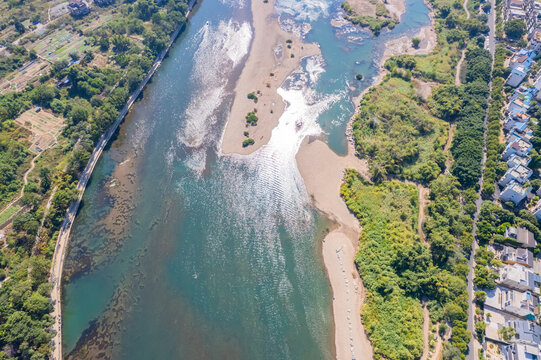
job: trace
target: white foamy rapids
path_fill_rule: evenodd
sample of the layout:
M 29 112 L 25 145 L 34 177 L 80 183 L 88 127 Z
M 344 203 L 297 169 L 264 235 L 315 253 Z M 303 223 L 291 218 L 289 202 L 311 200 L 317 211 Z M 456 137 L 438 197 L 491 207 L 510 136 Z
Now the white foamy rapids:
M 198 35 L 201 39 L 198 47 L 194 55 L 194 69 L 190 80 L 198 90 L 194 91 L 190 102 L 185 114 L 186 118 L 177 135 L 179 141 L 186 146 L 193 148 L 200 148 L 209 137 L 209 132 L 217 119 L 215 113 L 226 94 L 226 86 L 229 79 L 222 74 L 232 71 L 241 61 L 248 51 L 252 35 L 251 26 L 246 22 L 241 24 L 231 19 L 227 22 L 221 21 L 217 27 L 207 24 L 199 31 Z M 201 168 L 199 163 L 196 168 Z
M 339 95 L 332 95 L 322 98 L 311 88 L 307 87 L 309 77 L 315 78 L 319 72 L 323 70 L 315 58 L 310 68 L 310 72 L 294 72 L 285 83 L 289 85 L 289 89 L 279 87 L 278 92 L 287 104 L 286 108 L 279 120 L 279 125 L 272 131 L 270 142 L 248 157 L 247 166 L 255 167 L 256 181 L 256 187 L 266 192 L 268 198 L 266 203 L 274 205 L 277 212 L 286 221 L 297 221 L 301 219 L 307 222 L 309 217 L 305 212 L 310 201 L 302 179 L 298 170 L 295 157 L 305 137 L 320 134 L 321 129 L 316 120 L 322 112 L 328 109 L 330 105 L 339 99 Z M 295 231 L 299 223 L 290 223 L 289 231 Z
M 246 4 L 246 1 L 244 0 L 220 0 L 221 3 L 232 8 L 244 8 Z
M 311 57 L 307 58 L 306 63 L 306 70 L 308 73 L 308 77 L 310 81 L 311 84 L 315 84 L 318 80 L 320 75 L 324 72 L 324 61 L 322 57 L 318 56 L 319 57 Z
M 277 0 L 275 7 L 278 12 L 290 15 L 299 21 L 314 21 L 318 19 L 320 15 L 328 16 L 328 10 L 330 2 L 323 0 Z

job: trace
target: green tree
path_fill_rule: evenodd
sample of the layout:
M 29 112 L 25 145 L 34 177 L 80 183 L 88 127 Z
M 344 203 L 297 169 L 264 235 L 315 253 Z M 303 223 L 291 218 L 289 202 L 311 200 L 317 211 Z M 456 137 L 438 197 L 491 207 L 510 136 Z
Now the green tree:
M 512 40 L 517 40 L 523 37 L 525 33 L 526 29 L 526 26 L 523 20 L 519 19 L 515 19 L 505 22 L 504 29 L 506 36 Z

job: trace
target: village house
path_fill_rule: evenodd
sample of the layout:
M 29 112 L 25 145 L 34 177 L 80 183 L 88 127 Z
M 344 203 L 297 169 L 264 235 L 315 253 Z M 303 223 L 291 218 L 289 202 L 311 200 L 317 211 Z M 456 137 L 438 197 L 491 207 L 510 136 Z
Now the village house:
M 523 292 L 498 286 L 493 290 L 486 290 L 487 297 L 484 305 L 495 309 L 504 311 L 517 316 L 535 321 L 537 315 L 538 297 L 530 291 L 523 291 Z
M 68 5 L 69 10 L 71 15 L 74 17 L 81 17 L 86 15 L 90 12 L 90 8 L 86 2 L 79 0 L 71 0 Z
M 532 187 L 530 186 L 525 186 L 513 180 L 508 183 L 506 187 L 501 191 L 500 196 L 501 201 L 505 202 L 512 201 L 517 206 L 521 201 L 525 199 L 530 192 Z
M 508 170 L 499 181 L 500 186 L 504 187 L 513 180 L 523 185 L 530 178 L 533 173 L 531 169 L 522 165 L 518 165 Z
M 523 67 L 528 73 L 530 67 L 533 62 L 537 52 L 527 49 L 521 49 L 514 53 L 510 60 L 509 65 L 511 69 L 516 69 L 514 68 Z
M 513 87 L 516 87 L 522 83 L 528 72 L 523 66 L 519 66 L 517 67 L 512 69 L 512 70 L 506 81 L 506 84 Z
M 531 143 L 522 139 L 515 134 L 512 134 L 516 136 L 511 136 L 510 141 L 507 145 L 502 155 L 503 160 L 507 161 L 512 154 L 516 154 L 519 156 L 527 156 L 533 147 Z
M 532 269 L 533 265 L 533 253 L 527 249 L 519 248 L 515 248 L 508 246 L 503 246 L 498 244 L 494 244 L 493 246 L 495 250 L 496 256 L 503 262 L 507 264 L 518 264 L 526 266 Z
M 507 161 L 507 165 L 511 168 L 520 165 L 524 166 L 528 166 L 531 160 L 532 159 L 528 156 L 519 156 L 515 154 L 512 154 Z
M 503 352 L 505 359 L 510 360 L 535 360 L 540 359 L 540 354 L 539 347 L 527 344 L 519 343 L 513 343 L 513 344 L 503 347 Z
M 539 345 L 541 341 L 541 326 L 531 321 L 527 320 L 519 319 L 514 320 L 508 320 L 505 325 L 515 330 L 515 334 L 513 340 L 520 343 L 525 343 L 530 344 Z
M 530 269 L 518 264 L 512 265 L 506 265 L 502 267 L 499 271 L 499 278 L 496 282 L 501 285 L 508 288 L 520 291 L 528 291 L 539 292 L 539 276 Z

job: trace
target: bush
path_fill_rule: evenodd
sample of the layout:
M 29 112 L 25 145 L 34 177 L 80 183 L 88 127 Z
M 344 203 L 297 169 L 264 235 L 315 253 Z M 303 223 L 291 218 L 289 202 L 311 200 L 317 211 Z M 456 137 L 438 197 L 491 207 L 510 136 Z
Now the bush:
M 256 126 L 258 121 L 258 118 L 254 111 L 250 112 L 246 115 L 246 120 L 247 124 L 251 125 L 252 126 Z
M 255 143 L 254 139 L 250 138 L 249 139 L 245 139 L 242 143 L 242 147 L 246 147 L 254 144 Z
M 421 41 L 421 39 L 417 37 L 413 37 L 415 38 L 412 38 L 412 45 L 414 48 L 418 48 Z

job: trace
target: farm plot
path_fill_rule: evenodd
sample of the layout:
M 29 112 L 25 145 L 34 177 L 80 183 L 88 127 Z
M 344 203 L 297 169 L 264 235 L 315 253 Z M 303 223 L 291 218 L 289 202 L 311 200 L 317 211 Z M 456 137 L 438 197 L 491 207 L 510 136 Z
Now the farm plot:
M 26 87 L 27 83 L 38 79 L 42 75 L 46 73 L 49 65 L 46 61 L 40 59 L 36 59 L 29 62 L 19 69 L 15 71 L 5 78 L 0 80 L 0 93 L 3 93 L 13 91 L 18 91 L 22 90 Z
M 64 29 L 62 29 L 35 43 L 36 44 L 30 48 L 34 49 L 39 56 L 51 62 L 67 59 L 70 53 L 75 52 L 82 54 L 85 50 L 93 48 L 89 45 L 85 44 L 85 39 L 77 34 L 72 33 Z
M 37 113 L 35 109 L 31 109 L 20 115 L 16 120 L 17 123 L 32 132 L 31 145 L 30 150 L 35 153 L 38 153 L 53 146 L 56 142 L 56 139 L 63 126 L 64 119 L 56 116 L 48 111 L 42 110 Z

